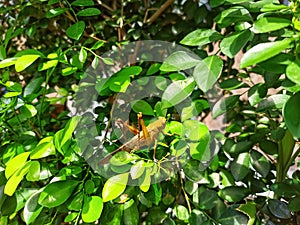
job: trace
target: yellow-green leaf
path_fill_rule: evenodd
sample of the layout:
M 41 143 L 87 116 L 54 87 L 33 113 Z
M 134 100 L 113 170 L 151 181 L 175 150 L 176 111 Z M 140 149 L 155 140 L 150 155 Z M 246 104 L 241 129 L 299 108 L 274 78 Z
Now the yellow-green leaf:
M 140 184 L 140 188 L 143 192 L 147 192 L 149 190 L 151 181 L 151 169 L 149 168 L 148 167 L 145 171 L 145 177 L 141 185 Z
M 84 202 L 82 212 L 82 220 L 87 223 L 91 223 L 99 219 L 102 212 L 103 206 L 103 201 L 101 197 L 97 196 L 86 196 L 84 200 Z
M 9 179 L 6 184 L 4 189 L 4 193 L 10 196 L 12 196 L 14 193 L 17 187 L 22 180 L 23 178 L 29 170 L 30 167 L 32 162 L 30 161 L 26 163 L 13 174 Z
M 21 72 L 22 71 L 31 65 L 34 61 L 40 57 L 40 55 L 22 55 L 22 56 L 18 58 L 15 64 L 15 68 L 17 72 Z
M 116 198 L 123 193 L 126 187 L 128 179 L 129 173 L 124 173 L 112 177 L 108 179 L 104 185 L 102 192 L 103 201 L 106 202 L 112 200 Z
M 13 173 L 14 173 L 25 164 L 27 160 L 30 153 L 31 152 L 24 152 L 16 156 L 7 163 L 5 171 L 5 176 L 7 179 L 13 175 Z

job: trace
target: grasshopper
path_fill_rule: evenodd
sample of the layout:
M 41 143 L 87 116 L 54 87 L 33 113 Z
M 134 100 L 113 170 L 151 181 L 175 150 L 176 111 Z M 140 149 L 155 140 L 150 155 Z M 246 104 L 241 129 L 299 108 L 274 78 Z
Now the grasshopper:
M 165 127 L 166 123 L 166 118 L 162 117 L 160 117 L 155 121 L 151 123 L 147 126 L 146 127 L 141 113 L 139 113 L 138 116 L 138 124 L 141 125 L 142 131 L 139 131 L 139 129 L 134 129 L 130 127 L 130 130 L 136 133 L 137 133 L 134 137 L 125 143 L 117 149 L 106 156 L 99 162 L 99 165 L 104 165 L 108 163 L 112 156 L 121 151 L 125 151 L 130 152 L 140 148 L 141 147 L 143 147 L 148 146 L 157 141 L 158 136 L 162 131 Z M 155 148 L 154 146 L 154 159 L 155 157 Z

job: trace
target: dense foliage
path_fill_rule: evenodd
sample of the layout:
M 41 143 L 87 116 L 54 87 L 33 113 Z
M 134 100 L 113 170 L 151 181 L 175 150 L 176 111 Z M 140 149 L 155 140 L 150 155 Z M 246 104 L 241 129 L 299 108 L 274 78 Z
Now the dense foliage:
M 50 0 L 14 1 L 0 2 L 1 27 L 0 48 L 0 171 L 0 224 L 146 224 L 249 225 L 300 224 L 300 177 L 298 164 L 300 128 L 300 61 L 299 56 L 300 0 L 292 0 L 289 7 L 276 0 L 212 0 L 208 1 L 176 0 L 141 1 L 137 0 Z M 156 118 L 167 118 L 164 132 L 158 135 L 158 142 L 155 146 L 145 147 L 133 152 L 122 151 L 114 155 L 108 163 L 100 161 L 108 154 L 122 145 L 120 120 L 128 120 L 139 127 L 137 113 L 142 112 L 146 125 L 151 126 Z M 227 126 L 210 128 L 210 123 L 216 120 Z M 135 94 L 143 92 L 142 99 Z M 127 139 L 135 138 L 126 133 Z

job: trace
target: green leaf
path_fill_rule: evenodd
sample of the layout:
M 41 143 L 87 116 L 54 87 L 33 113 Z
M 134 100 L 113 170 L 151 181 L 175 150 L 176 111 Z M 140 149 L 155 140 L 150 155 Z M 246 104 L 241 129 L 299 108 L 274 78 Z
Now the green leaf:
M 25 104 L 20 108 L 20 113 L 24 115 L 25 116 L 27 117 L 25 118 L 30 118 L 34 117 L 37 113 L 37 110 L 33 105 Z
M 87 180 L 84 185 L 84 190 L 86 194 L 91 194 L 94 192 L 95 186 L 95 182 L 94 184 L 93 180 Z
M 72 194 L 74 190 L 79 183 L 78 181 L 72 180 L 68 180 L 64 181 L 59 181 L 48 184 L 41 193 L 38 202 L 41 205 L 50 208 L 56 207 L 64 203 Z
M 166 72 L 172 71 L 176 71 L 185 70 L 195 66 L 199 63 L 201 62 L 200 58 L 194 58 L 197 56 L 191 55 L 191 54 L 184 51 L 178 51 L 171 54 L 171 55 L 167 57 L 163 63 L 160 68 L 161 71 L 168 71 Z
M 144 161 L 142 160 L 140 161 L 139 161 L 132 166 L 130 170 L 130 174 L 132 178 L 132 179 L 136 179 L 142 176 L 145 170 Z
M 248 93 L 248 97 L 250 105 L 253 106 L 257 104 L 267 95 L 267 91 L 268 91 L 265 85 L 266 84 L 256 84 L 249 89 Z
M 248 85 L 242 81 L 237 78 L 228 78 L 230 79 L 223 80 L 219 85 L 221 89 L 226 90 L 235 90 L 239 88 L 248 87 Z
M 75 212 L 71 212 L 73 213 L 69 213 L 64 219 L 64 222 L 67 223 L 71 222 L 76 220 L 77 217 L 78 219 L 79 213 Z
M 222 183 L 221 181 L 222 185 L 226 186 L 224 187 L 228 186 L 232 186 L 236 184 L 235 183 L 234 179 L 232 175 L 229 171 L 225 170 L 222 170 L 220 174 L 222 178 Z
M 249 218 L 247 225 L 253 225 L 255 223 L 256 217 L 256 211 L 257 211 L 256 209 L 255 202 L 249 201 L 248 200 L 246 204 L 241 204 L 238 209 L 241 212 L 247 215 Z
M 198 224 L 196 225 L 201 224 L 201 225 L 205 224 L 204 222 L 208 220 L 208 219 L 204 212 L 201 211 L 197 209 L 193 209 L 190 216 L 189 221 L 189 222 L 191 225 Z
M 11 195 L 13 196 L 6 196 L 3 202 L 2 201 L 1 212 L 1 217 L 6 216 L 10 216 L 17 212 L 17 208 L 18 204 L 16 195 Z
M 79 57 L 79 61 L 82 63 L 84 63 L 86 61 L 87 55 L 87 51 L 83 48 L 80 49 Z
M 241 141 L 237 143 L 232 145 L 229 149 L 225 149 L 225 151 L 231 154 L 237 154 L 248 151 L 252 148 L 253 144 L 251 141 Z
M 233 95 L 228 97 L 222 98 L 213 106 L 213 108 L 212 112 L 213 118 L 215 118 L 223 114 L 229 109 L 233 107 L 235 105 L 239 98 L 239 95 Z
M 189 215 L 188 209 L 185 206 L 181 205 L 176 205 L 174 208 L 174 213 L 176 217 L 180 220 L 186 221 L 187 219 L 188 221 Z
M 223 62 L 219 57 L 215 56 L 209 56 L 202 61 L 198 63 L 193 72 L 193 76 L 198 86 L 202 91 L 207 92 L 213 86 L 220 76 L 222 71 L 223 66 Z
M 64 13 L 65 12 L 69 10 L 68 8 L 52 8 L 54 9 L 50 9 L 46 14 L 46 18 L 52 18 Z
M 122 173 L 124 174 L 119 174 L 112 177 L 108 179 L 104 185 L 102 192 L 103 201 L 106 202 L 113 200 L 123 193 L 126 187 L 128 179 L 129 173 Z
M 153 65 L 152 63 L 146 73 L 146 75 L 152 75 L 158 72 L 160 68 L 161 64 L 159 63 L 153 63 Z
M 202 192 L 199 197 L 199 205 L 200 209 L 209 210 L 213 208 L 217 205 L 218 201 L 218 196 L 216 191 L 210 190 L 206 190 Z
M 107 65 L 114 65 L 115 63 L 112 58 L 105 58 L 101 57 L 102 61 Z
M 243 187 L 233 186 L 229 186 L 224 188 L 220 190 L 219 189 L 218 195 L 223 199 L 229 202 L 238 202 L 243 200 L 247 195 L 248 190 L 247 189 Z
M 55 155 L 56 153 L 55 147 L 53 141 L 53 136 L 49 136 L 42 139 L 32 151 L 31 150 L 30 157 L 32 159 L 38 159 L 46 157 L 51 155 Z
M 147 192 L 149 190 L 151 182 L 151 170 L 148 168 L 145 169 L 145 174 L 144 179 L 140 186 L 139 185 L 140 189 L 141 190 L 144 192 Z
M 228 27 L 230 25 L 234 23 L 240 22 L 251 21 L 252 19 L 252 17 L 248 10 L 246 8 L 239 6 L 235 6 L 221 12 L 215 19 L 216 22 L 220 28 Z
M 218 40 L 222 39 L 223 36 L 218 32 L 214 30 L 206 29 L 198 29 L 193 31 L 184 37 L 180 42 L 180 44 L 182 44 L 190 46 L 200 46 L 205 45 Z
M 282 109 L 283 107 L 286 103 L 290 97 L 289 95 L 281 94 L 276 94 L 278 95 L 273 95 L 268 97 L 267 99 L 263 99 L 259 104 L 257 108 L 257 111 L 260 112 L 268 110 L 277 109 Z
M 264 152 L 268 154 L 273 155 L 278 153 L 278 147 L 277 143 L 267 140 L 262 140 L 264 141 L 259 142 L 259 146 Z
M 85 22 L 83 21 L 79 21 L 67 28 L 66 32 L 67 36 L 73 39 L 78 40 L 79 40 L 83 33 L 85 28 Z
M 8 196 L 12 196 L 15 192 L 17 188 L 17 187 L 22 180 L 23 178 L 28 172 L 32 162 L 31 163 L 30 161 L 26 163 L 15 172 L 9 179 L 6 184 L 4 189 L 4 193 L 8 195 Z
M 287 66 L 286 71 L 286 75 L 290 80 L 299 85 L 300 85 L 300 62 L 299 60 L 295 60 L 297 61 L 292 62 Z
M 37 161 L 31 161 L 31 164 L 28 172 L 26 176 L 26 179 L 29 181 L 36 181 L 40 180 L 40 163 Z
M 137 75 L 141 73 L 142 72 L 142 68 L 139 66 L 130 66 L 124 68 L 115 74 L 110 78 L 106 84 L 107 85 L 109 86 L 110 90 L 114 91 L 115 92 L 125 92 L 131 81 L 131 76 Z
M 19 154 L 12 159 L 10 159 L 6 166 L 5 172 L 5 176 L 7 179 L 11 177 L 16 171 L 24 166 L 27 161 L 28 157 L 30 154 L 30 152 L 24 152 L 20 154 Z
M 92 50 L 96 50 L 100 48 L 102 45 L 103 47 L 104 42 L 102 41 L 97 41 L 91 48 Z
M 43 208 L 42 206 L 38 204 L 38 200 L 40 196 L 42 189 L 36 192 L 32 195 L 30 197 L 26 202 L 25 205 L 23 212 L 24 220 L 26 224 L 29 224 L 35 221 L 36 219 L 40 214 Z
M 300 210 L 300 196 L 298 195 L 289 200 L 288 205 L 288 209 L 291 211 L 295 212 L 299 212 Z
M 13 57 L 15 58 L 8 58 L 1 61 L 0 62 L 0 69 L 7 67 L 8 67 L 15 64 L 18 59 L 18 57 Z
M 101 11 L 99 9 L 95 8 L 87 8 L 85 9 L 84 9 L 78 12 L 77 15 L 80 16 L 93 16 L 100 15 L 101 13 Z
M 107 84 L 109 85 L 110 90 L 114 91 L 115 92 L 125 92 L 127 88 L 130 84 L 131 81 L 130 76 L 114 76 L 109 80 Z
M 15 64 L 15 68 L 17 72 L 21 72 L 22 71 L 28 67 L 41 56 L 39 55 L 22 55 L 22 56 L 18 58 Z
M 38 69 L 38 71 L 43 71 L 56 66 L 58 62 L 58 60 L 50 60 L 46 62 L 44 62 L 41 64 L 39 64 Z
M 11 81 L 6 81 L 4 85 L 6 86 L 7 90 L 17 92 L 22 92 L 22 85 L 19 83 Z
M 226 0 L 210 0 L 210 6 L 213 8 L 217 7 L 225 3 Z
M 291 132 L 294 137 L 299 138 L 300 136 L 300 116 L 299 118 L 300 112 L 300 92 L 299 92 L 290 97 L 289 99 L 284 106 L 283 111 L 283 116 L 286 123 L 286 125 Z
M 223 214 L 222 212 L 222 214 L 218 220 L 218 223 L 224 225 L 246 225 L 248 221 L 247 216 L 243 214 L 234 209 L 230 208 L 227 208 Z
M 279 160 L 282 160 L 278 163 L 282 163 L 282 166 L 291 166 L 286 164 L 288 164 L 288 162 L 292 156 L 295 145 L 295 141 L 291 132 L 289 131 L 291 130 L 286 130 L 285 134 L 280 144 L 281 144 L 282 147 L 278 149 L 280 150 L 278 154 L 279 154 Z
M 281 29 L 290 25 L 292 21 L 290 19 L 286 19 L 277 17 L 260 17 L 259 19 L 254 22 L 253 28 L 253 32 L 256 33 L 264 33 Z
M 291 39 L 286 39 L 279 41 L 263 43 L 261 43 L 253 47 L 248 51 L 246 52 L 241 61 L 240 66 L 242 68 L 256 64 L 264 61 L 280 53 L 284 50 L 291 47 L 293 39 L 289 38 Z
M 210 150 L 209 145 L 210 147 L 210 133 L 208 127 L 204 124 L 196 120 L 186 120 L 188 121 L 184 121 L 184 128 L 185 132 L 184 132 L 188 139 L 193 142 L 197 142 L 194 148 L 192 144 L 190 148 L 190 153 L 192 158 L 200 161 L 205 162 L 209 161 L 211 159 Z
M 276 199 L 269 199 L 268 202 L 268 208 L 273 215 L 278 218 L 283 219 L 287 219 L 291 218 L 291 213 L 288 208 L 286 203 Z
M 70 139 L 71 141 L 72 135 L 77 125 L 81 118 L 80 116 L 73 116 L 68 122 L 63 130 L 61 130 L 54 135 L 54 142 L 55 146 L 59 151 Z
M 154 115 L 154 112 L 150 104 L 147 102 L 143 100 L 137 100 L 132 102 L 131 101 L 132 110 L 133 108 L 134 112 L 138 113 L 140 112 L 144 115 Z
M 46 57 L 45 56 L 43 53 L 37 50 L 33 49 L 24 49 L 26 50 L 18 51 L 15 55 L 15 57 L 19 57 L 27 55 L 38 55 L 42 58 Z
M 184 172 L 186 177 L 190 180 L 195 183 L 202 184 L 208 184 L 209 182 L 207 175 L 205 172 L 201 172 L 206 168 L 202 168 L 202 166 L 201 162 L 198 161 L 193 159 L 189 159 L 187 163 L 184 164 L 183 169 Z
M 100 218 L 103 208 L 103 201 L 101 197 L 97 196 L 85 196 L 83 205 L 82 212 L 81 216 L 83 221 L 87 223 L 90 223 L 94 222 Z
M 78 70 L 78 68 L 76 67 L 67 67 L 63 69 L 62 70 L 62 74 L 63 76 L 67 76 L 72 74 Z
M 281 10 L 285 9 L 289 9 L 289 6 L 287 6 L 283 4 L 274 4 L 270 3 L 272 4 L 264 4 L 262 8 L 261 7 L 261 12 L 268 12 L 275 11 L 279 12 Z
M 232 58 L 243 48 L 250 39 L 252 35 L 251 31 L 247 29 L 242 31 L 236 32 L 226 37 L 221 41 L 220 46 L 222 52 L 229 57 Z
M 124 225 L 138 225 L 139 223 L 139 213 L 136 202 L 132 199 L 130 199 L 130 200 L 124 203 L 124 212 L 123 219 Z
M 71 3 L 71 5 L 76 6 L 94 6 L 94 1 L 92 0 L 75 0 L 75 1 Z
M 264 177 L 265 177 L 269 174 L 270 168 L 270 163 L 266 157 L 260 153 L 256 151 L 251 151 L 250 155 L 251 157 L 251 164 L 255 170 L 259 173 Z
M 25 86 L 23 95 L 26 97 L 27 96 L 31 94 L 35 94 L 41 87 L 42 82 L 43 84 L 44 78 L 42 77 L 36 77 L 33 79 Z
M 195 85 L 194 79 L 191 77 L 188 78 L 184 80 L 180 80 L 172 82 L 166 89 L 162 95 L 162 108 L 168 108 L 176 105 L 188 98 L 194 89 Z
M 22 93 L 20 92 L 8 92 L 4 94 L 3 97 L 8 98 L 18 96 Z
M 250 162 L 250 157 L 248 152 L 243 153 L 239 154 L 237 158 L 232 162 L 230 166 L 230 170 L 232 174 L 236 181 L 240 181 L 240 180 L 244 179 L 249 172 Z
M 70 210 L 79 211 L 83 208 L 82 207 L 84 199 L 84 194 L 83 192 L 79 192 L 79 193 L 74 196 L 75 195 L 70 196 L 73 198 L 69 205 L 66 207 Z
M 200 114 L 204 109 L 208 109 L 210 107 L 207 101 L 202 99 L 197 99 L 199 100 L 194 100 L 191 104 L 185 107 L 183 107 L 181 115 L 181 121 L 184 121 Z

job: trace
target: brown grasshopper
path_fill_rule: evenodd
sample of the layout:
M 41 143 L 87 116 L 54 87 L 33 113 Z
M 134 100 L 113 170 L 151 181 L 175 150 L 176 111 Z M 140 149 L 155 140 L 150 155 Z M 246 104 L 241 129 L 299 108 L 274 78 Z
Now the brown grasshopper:
M 121 151 L 125 151 L 130 152 L 140 148 L 141 147 L 149 146 L 157 140 L 158 136 L 162 131 L 165 127 L 166 123 L 166 118 L 162 117 L 160 117 L 155 121 L 151 123 L 146 127 L 141 113 L 139 113 L 138 116 L 138 124 L 141 125 L 142 131 L 139 131 L 139 129 L 135 129 L 131 127 L 129 127 L 129 129 L 136 134 L 134 137 L 125 143 L 117 149 L 106 156 L 101 160 L 100 159 L 99 165 L 103 165 L 107 164 L 112 157 L 112 156 Z M 154 146 L 154 159 L 155 157 L 155 148 Z

